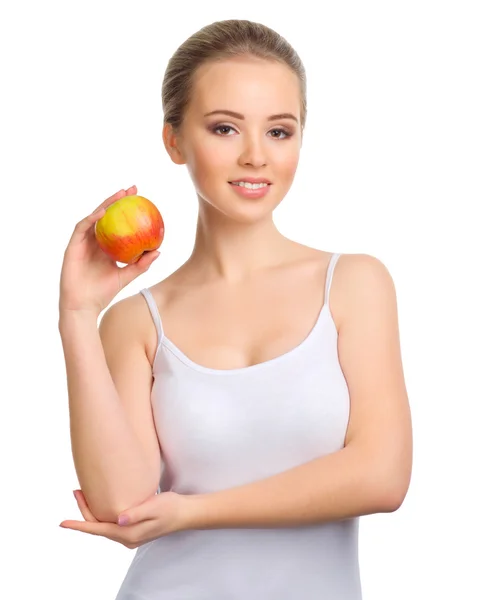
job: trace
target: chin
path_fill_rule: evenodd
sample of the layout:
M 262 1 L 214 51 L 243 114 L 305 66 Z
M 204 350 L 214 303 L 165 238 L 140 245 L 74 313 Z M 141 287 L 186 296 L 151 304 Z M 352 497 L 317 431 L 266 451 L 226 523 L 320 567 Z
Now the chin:
M 269 198 L 269 202 L 266 198 L 261 200 L 228 201 L 221 202 L 209 201 L 203 201 L 208 205 L 208 209 L 213 209 L 232 221 L 240 223 L 253 223 L 265 219 L 270 219 L 272 213 L 279 203 L 279 202 L 273 204 Z
M 223 211 L 223 214 L 232 220 L 238 223 L 247 224 L 255 223 L 267 219 L 271 219 L 272 209 L 268 208 L 267 210 L 262 210 L 247 208 L 243 211 Z

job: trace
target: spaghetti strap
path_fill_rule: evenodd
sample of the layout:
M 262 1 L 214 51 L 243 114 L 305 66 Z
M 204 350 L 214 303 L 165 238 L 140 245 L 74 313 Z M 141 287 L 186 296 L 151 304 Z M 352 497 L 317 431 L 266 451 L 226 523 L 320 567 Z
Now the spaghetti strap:
M 230 347 L 229 356 L 221 356 L 220 340 L 216 338 L 217 367 L 209 367 L 190 358 L 165 335 L 153 362 L 150 401 L 152 420 L 161 455 L 155 486 L 160 493 L 205 494 L 267 477 L 291 468 L 291 463 L 302 464 L 344 447 L 351 410 L 349 390 L 338 356 L 338 333 L 327 307 L 302 342 L 287 351 L 265 360 L 241 367 L 240 352 L 232 352 L 233 339 L 222 342 Z M 115 600 L 176 600 L 180 598 L 201 599 L 281 600 L 296 596 L 286 590 L 299 589 L 301 600 L 324 599 L 361 600 L 361 581 L 358 557 L 358 517 L 354 517 L 321 528 L 313 523 L 301 528 L 268 527 L 245 529 L 224 529 L 221 536 L 212 538 L 209 531 L 199 529 L 180 536 L 160 536 L 141 548 L 131 563 Z M 326 286 L 325 299 L 328 303 L 334 267 L 339 255 L 328 252 L 314 268 L 317 287 Z M 152 291 L 142 290 L 160 333 L 163 300 L 154 301 Z M 271 563 L 284 577 L 271 577 Z M 322 302 L 321 291 L 316 289 L 317 304 Z
M 331 258 L 328 267 L 326 279 L 325 290 L 325 299 L 324 304 L 329 306 L 329 299 L 332 279 L 335 267 L 337 261 L 341 255 L 340 253 L 334 253 Z
M 157 331 L 158 337 L 158 348 L 161 344 L 164 336 L 163 328 L 158 308 L 151 292 L 149 288 L 144 288 L 139 291 L 144 297 L 147 302 L 149 309 Z

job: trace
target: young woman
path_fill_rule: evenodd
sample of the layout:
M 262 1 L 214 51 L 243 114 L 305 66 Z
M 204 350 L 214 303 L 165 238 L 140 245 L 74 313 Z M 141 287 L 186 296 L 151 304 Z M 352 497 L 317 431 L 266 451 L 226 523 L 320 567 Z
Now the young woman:
M 247 21 L 229 20 L 208 25 L 184 42 L 170 59 L 163 82 L 164 145 L 174 163 L 187 166 L 198 196 L 199 208 L 195 245 L 189 260 L 167 278 L 110 306 L 97 327 L 97 318 L 120 290 L 148 269 L 159 252 L 145 253 L 136 264 L 120 268 L 97 248 L 93 228 L 107 206 L 124 196 L 139 192 L 135 186 L 117 193 L 77 225 L 65 253 L 61 279 L 59 327 L 66 361 L 74 461 L 82 491 L 76 494 L 85 522 L 65 521 L 62 526 L 107 537 L 137 551 L 116 600 L 230 599 L 267 600 L 360 600 L 361 588 L 358 560 L 358 520 L 361 515 L 397 510 L 406 495 L 411 475 L 412 438 L 409 406 L 402 368 L 395 289 L 390 274 L 373 255 L 332 253 L 303 245 L 284 237 L 273 224 L 273 212 L 291 188 L 298 164 L 306 115 L 305 73 L 301 60 L 285 39 L 267 27 Z M 129 519 L 127 524 L 117 524 L 120 515 Z

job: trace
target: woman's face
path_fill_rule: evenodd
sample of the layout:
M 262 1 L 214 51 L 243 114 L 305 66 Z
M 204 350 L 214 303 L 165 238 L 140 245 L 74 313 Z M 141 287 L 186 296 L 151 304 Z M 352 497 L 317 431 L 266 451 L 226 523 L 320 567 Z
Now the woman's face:
M 196 73 L 192 100 L 185 113 L 181 130 L 176 142 L 182 159 L 174 161 L 186 164 L 197 192 L 201 199 L 232 219 L 247 222 L 267 216 L 279 204 L 290 188 L 298 165 L 302 136 L 300 121 L 301 104 L 299 82 L 296 74 L 283 64 L 247 57 L 242 57 L 202 65 Z M 268 187 L 251 191 L 230 182 L 246 181 L 250 179 L 266 179 L 269 183 Z

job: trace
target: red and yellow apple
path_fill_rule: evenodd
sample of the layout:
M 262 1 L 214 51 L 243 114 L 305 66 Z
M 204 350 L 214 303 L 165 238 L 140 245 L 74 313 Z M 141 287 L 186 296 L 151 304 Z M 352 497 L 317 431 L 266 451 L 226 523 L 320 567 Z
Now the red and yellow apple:
M 104 215 L 95 223 L 95 237 L 101 249 L 114 260 L 122 263 L 129 264 L 137 262 L 145 251 L 155 250 L 159 248 L 164 238 L 164 224 L 162 216 L 155 204 L 146 198 L 138 195 L 130 195 L 119 199 L 108 207 Z

